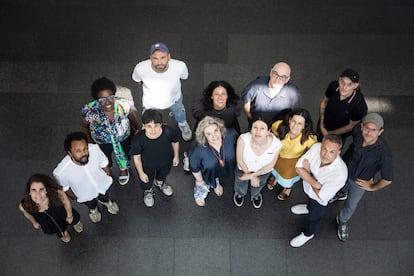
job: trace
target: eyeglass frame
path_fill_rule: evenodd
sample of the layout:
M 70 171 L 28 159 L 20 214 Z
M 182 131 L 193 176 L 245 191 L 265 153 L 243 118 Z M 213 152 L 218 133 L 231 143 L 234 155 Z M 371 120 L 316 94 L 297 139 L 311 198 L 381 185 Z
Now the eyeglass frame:
M 376 129 L 378 128 L 371 128 L 364 124 L 363 125 L 363 130 L 369 133 L 372 132 L 374 134 L 378 134 L 381 130 L 383 128 Z
M 275 70 L 271 70 L 271 74 L 276 78 L 281 79 L 279 80 L 285 81 L 289 80 L 290 76 L 283 75 L 279 75 L 277 71 Z
M 110 95 L 110 96 L 102 98 L 99 98 L 97 99 L 98 103 L 103 104 L 107 102 L 107 101 L 114 102 L 115 98 L 115 95 Z

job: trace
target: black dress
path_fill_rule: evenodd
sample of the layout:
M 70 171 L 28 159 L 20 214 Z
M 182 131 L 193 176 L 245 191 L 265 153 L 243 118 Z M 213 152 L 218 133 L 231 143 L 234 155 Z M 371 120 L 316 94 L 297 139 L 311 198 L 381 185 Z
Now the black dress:
M 49 206 L 49 208 L 43 212 L 28 213 L 33 216 L 36 221 L 41 225 L 42 231 L 46 234 L 55 234 L 59 237 L 62 237 L 64 232 L 67 228 L 68 224 L 66 220 L 67 214 L 65 209 L 63 205 L 58 207 Z M 72 208 L 73 220 L 71 224 L 72 226 L 78 223 L 80 219 L 80 215 L 76 210 Z M 23 199 L 22 202 L 23 205 Z

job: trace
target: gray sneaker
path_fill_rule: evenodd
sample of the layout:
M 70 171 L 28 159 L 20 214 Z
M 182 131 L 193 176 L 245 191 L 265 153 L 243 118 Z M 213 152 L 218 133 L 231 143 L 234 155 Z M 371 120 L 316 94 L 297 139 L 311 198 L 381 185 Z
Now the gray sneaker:
M 152 207 L 154 205 L 154 201 L 153 190 L 152 188 L 148 190 L 145 190 L 144 192 L 144 196 L 143 201 L 144 199 L 144 204 L 148 207 Z
M 340 223 L 339 218 L 337 215 L 336 219 L 338 226 L 337 234 L 339 239 L 342 241 L 346 241 L 348 239 L 349 235 L 348 231 L 348 227 L 346 223 Z
M 173 190 L 171 186 L 169 185 L 164 181 L 160 183 L 159 183 L 155 178 L 153 182 L 155 186 L 156 186 L 162 191 L 164 195 L 169 196 L 173 195 Z
M 81 233 L 83 230 L 83 224 L 80 220 L 77 224 L 73 225 L 73 229 L 78 233 Z
M 192 136 L 192 132 L 189 125 L 187 121 L 185 121 L 185 124 L 181 126 L 179 125 L 178 125 L 182 135 L 182 137 L 184 141 L 188 141 L 191 140 Z
M 119 212 L 119 208 L 116 202 L 109 200 L 108 202 L 104 202 L 98 201 L 102 204 L 107 208 L 108 212 L 114 215 L 115 215 Z
M 99 208 L 94 208 L 96 209 L 90 209 L 89 213 L 89 217 L 90 219 L 93 223 L 97 223 L 101 221 L 101 214 L 98 209 Z

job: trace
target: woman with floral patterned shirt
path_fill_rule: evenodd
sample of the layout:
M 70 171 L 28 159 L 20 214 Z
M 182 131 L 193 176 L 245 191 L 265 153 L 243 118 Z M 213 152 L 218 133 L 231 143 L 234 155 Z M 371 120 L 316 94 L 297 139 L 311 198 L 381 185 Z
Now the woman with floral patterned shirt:
M 82 118 L 82 131 L 88 136 L 89 142 L 96 142 L 108 158 L 110 167 L 112 166 L 111 156 L 114 151 L 116 160 L 120 170 L 119 179 L 119 183 L 123 185 L 127 184 L 129 180 L 129 166 L 128 153 L 132 136 L 131 135 L 131 122 L 136 133 L 140 128 L 136 115 L 127 101 L 122 99 L 115 98 L 116 87 L 112 81 L 104 77 L 94 81 L 91 88 L 91 95 L 95 100 L 85 105 L 81 110 Z

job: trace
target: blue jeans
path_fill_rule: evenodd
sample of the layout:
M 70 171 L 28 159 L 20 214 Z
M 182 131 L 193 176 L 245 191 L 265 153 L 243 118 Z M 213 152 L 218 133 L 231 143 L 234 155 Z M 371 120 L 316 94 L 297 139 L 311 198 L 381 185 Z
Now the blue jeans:
M 235 172 L 235 180 L 234 189 L 237 194 L 241 196 L 246 196 L 249 186 L 250 186 L 250 192 L 251 200 L 252 200 L 258 197 L 261 192 L 263 188 L 267 183 L 267 179 L 270 174 L 270 172 L 263 175 L 258 176 L 260 183 L 259 187 L 254 187 L 250 185 L 250 181 L 251 180 L 240 180 L 239 177 L 244 173 L 236 167 Z
M 182 101 L 183 100 L 182 95 L 181 95 L 179 99 L 171 106 L 169 108 L 170 111 L 173 116 L 178 123 L 184 123 L 186 120 L 186 113 L 185 108 Z
M 348 178 L 348 180 L 343 189 L 347 190 L 348 196 L 339 214 L 339 219 L 340 223 L 347 223 L 348 221 L 352 216 L 355 211 L 356 211 L 358 204 L 362 198 L 365 192 L 365 190 L 361 189 L 354 181 Z
M 185 108 L 182 101 L 183 101 L 183 99 L 182 94 L 179 99 L 172 105 L 168 108 L 170 112 L 171 116 L 173 116 L 177 122 L 178 123 L 184 123 L 186 120 L 186 113 Z M 146 109 L 143 107 L 142 113 L 144 113 Z

